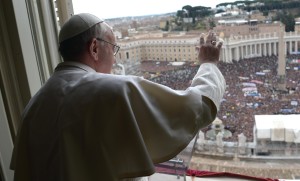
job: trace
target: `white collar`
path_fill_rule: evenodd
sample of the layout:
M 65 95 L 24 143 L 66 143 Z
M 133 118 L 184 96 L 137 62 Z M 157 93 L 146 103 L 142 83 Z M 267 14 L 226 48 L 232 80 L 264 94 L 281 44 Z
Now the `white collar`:
M 79 62 L 69 61 L 67 62 L 63 62 L 59 64 L 58 65 L 55 69 L 56 70 L 57 70 L 64 67 L 76 67 L 82 69 L 87 72 L 97 72 L 89 66 L 85 64 Z

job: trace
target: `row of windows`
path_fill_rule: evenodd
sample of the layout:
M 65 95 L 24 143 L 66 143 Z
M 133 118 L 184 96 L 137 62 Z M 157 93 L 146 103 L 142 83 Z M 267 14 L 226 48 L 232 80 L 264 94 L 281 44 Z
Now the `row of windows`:
M 185 50 L 187 49 L 180 50 L 182 49 L 175 50 L 177 49 L 170 50 L 172 49 L 167 50 L 167 49 L 162 50 L 164 49 L 150 49 L 146 50 L 137 50 L 125 51 L 128 52 L 132 55 L 138 54 L 137 55 L 141 54 L 152 53 L 157 53 L 161 52 L 161 53 L 163 52 L 168 54 L 166 55 L 172 55 L 172 54 L 177 52 L 180 53 L 182 52 L 182 55 L 185 56 L 186 56 L 185 53 L 188 53 L 189 57 L 190 55 L 191 50 L 189 49 Z M 195 53 L 197 53 L 196 51 Z
M 190 54 L 178 54 L 174 53 L 166 54 L 152 53 L 150 52 L 142 54 L 137 54 L 129 52 L 126 52 L 133 57 L 135 56 L 137 57 L 145 55 L 160 56 L 165 56 L 169 57 L 174 56 L 180 56 L 187 57 L 185 56 L 189 57 L 192 55 Z M 196 56 L 196 53 L 195 54 Z
M 153 58 L 147 57 L 142 57 L 142 60 L 150 60 L 165 61 L 177 61 L 182 59 L 180 58 L 171 58 L 173 57 L 170 58 L 165 57 L 167 58 L 161 58 L 163 57 L 158 58 L 152 57 Z M 185 61 L 193 61 L 190 59 L 185 59 Z
M 182 55 L 177 55 L 175 54 L 171 56 L 166 56 L 162 54 L 160 55 L 148 54 L 141 56 L 137 56 L 131 55 L 130 57 L 130 54 L 126 54 L 128 55 L 126 59 L 127 60 L 121 60 L 119 61 L 124 61 L 128 60 L 133 61 L 147 60 L 151 59 L 152 60 L 162 60 L 171 61 L 175 60 L 192 61 L 190 60 L 195 59 L 196 61 L 196 57 L 192 57 L 191 55 L 188 55 L 188 58 L 186 55 L 180 56 Z
M 172 41 L 165 40 L 165 41 L 163 40 L 161 41 L 151 41 L 139 42 L 129 43 L 128 46 L 133 46 L 141 44 L 160 44 L 164 43 L 167 44 L 171 44 L 176 43 L 174 44 L 182 43 L 186 43 L 186 40 L 180 41 L 179 39 L 178 43 L 176 39 L 175 41 L 170 40 Z
M 148 46 L 144 47 L 146 46 L 135 46 L 128 44 L 125 45 L 121 44 L 120 43 L 120 47 L 123 48 L 150 48 L 157 47 L 161 48 L 166 47 L 173 48 L 171 47 L 176 48 L 176 47 L 179 48 L 191 48 L 191 46 L 189 45 L 181 45 L 183 46 L 179 45 L 175 45 L 171 44 L 165 45 L 161 46 L 163 45 L 154 44 L 151 46 L 150 47 Z M 193 45 L 194 47 L 194 44 Z
M 148 53 L 150 54 L 146 54 L 146 56 L 159 56 L 166 57 L 166 55 L 165 54 L 161 54 L 160 55 L 158 54 L 159 55 L 155 54 Z M 176 57 L 177 56 L 182 57 L 180 56 L 187 57 L 185 56 L 191 57 L 191 55 L 190 54 L 186 55 L 184 54 L 182 55 L 172 54 L 172 57 Z M 132 56 L 134 56 L 133 54 Z
M 160 50 L 162 52 L 164 50 L 164 52 L 170 51 L 171 53 L 172 49 L 171 48 L 163 49 L 162 47 L 150 47 L 152 48 L 144 49 L 129 49 L 128 51 L 128 49 L 125 51 L 138 52 L 153 51 L 157 50 L 156 51 L 158 52 Z M 181 52 L 181 51 L 185 52 L 187 52 L 185 51 L 190 52 L 191 49 L 189 48 L 182 48 L 184 49 L 178 48 L 176 49 L 175 47 L 173 50 L 175 53 L 176 51 Z
M 258 31 L 258 28 L 256 27 L 254 28 L 249 28 L 249 31 Z

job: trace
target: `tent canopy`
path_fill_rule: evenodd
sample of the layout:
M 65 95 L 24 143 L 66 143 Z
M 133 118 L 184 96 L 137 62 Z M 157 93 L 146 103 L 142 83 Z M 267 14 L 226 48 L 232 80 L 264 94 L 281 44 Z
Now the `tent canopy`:
M 255 119 L 256 135 L 257 139 L 268 139 L 272 141 L 282 141 L 289 142 L 300 143 L 300 115 L 255 115 Z

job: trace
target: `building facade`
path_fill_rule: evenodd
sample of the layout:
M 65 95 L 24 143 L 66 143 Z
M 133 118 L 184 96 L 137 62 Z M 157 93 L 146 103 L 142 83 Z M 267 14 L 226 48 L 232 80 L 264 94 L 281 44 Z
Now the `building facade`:
M 117 61 L 121 63 L 136 63 L 144 60 L 163 61 L 197 61 L 197 54 L 195 46 L 199 44 L 199 36 L 183 36 L 181 37 L 176 37 L 146 38 L 119 41 L 118 43 L 121 48 L 117 56 Z
M 141 36 L 140 38 L 136 38 L 124 40 L 119 40 L 118 43 L 121 47 L 120 51 L 117 56 L 117 62 L 125 64 L 134 64 L 144 60 L 163 61 L 197 61 L 197 53 L 195 46 L 199 46 L 199 35 L 188 35 L 182 34 L 180 35 L 171 37 L 163 36 L 155 37 L 147 36 Z M 300 32 L 294 32 L 284 33 L 284 26 L 275 26 L 277 29 L 273 29 L 274 25 L 271 25 L 270 32 L 267 32 L 267 25 L 264 31 L 265 33 L 242 35 L 233 35 L 229 37 L 225 37 L 223 40 L 223 46 L 221 52 L 220 60 L 226 62 L 239 61 L 240 59 L 264 56 L 279 55 L 279 50 L 284 49 L 284 54 L 297 53 L 299 52 L 300 44 Z M 283 33 L 283 47 L 279 46 L 280 31 Z

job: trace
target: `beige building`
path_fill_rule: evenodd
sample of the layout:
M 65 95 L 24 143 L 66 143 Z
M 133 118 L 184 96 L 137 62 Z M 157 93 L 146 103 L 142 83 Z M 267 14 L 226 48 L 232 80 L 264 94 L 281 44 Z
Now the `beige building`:
M 166 36 L 162 33 L 159 34 L 161 35 L 157 34 L 152 35 L 148 34 L 144 36 L 140 35 L 139 38 L 130 39 L 122 40 L 118 42 L 121 48 L 117 56 L 117 61 L 121 63 L 134 63 L 139 62 L 144 60 L 163 61 L 197 61 L 197 53 L 195 47 L 199 42 L 199 35 L 188 35 Z
M 220 60 L 226 62 L 231 62 L 235 59 L 237 61 L 241 59 L 253 57 L 277 55 L 280 49 L 284 48 L 284 54 L 298 52 L 300 44 L 300 35 L 298 32 L 284 33 L 284 47 L 279 46 L 279 32 L 284 30 L 284 26 L 277 24 L 261 24 L 253 26 L 244 25 L 232 27 L 230 26 L 219 27 L 224 29 L 216 32 L 221 34 L 229 33 L 224 38 L 224 43 L 221 52 Z M 195 48 L 199 43 L 199 38 L 200 32 L 198 33 L 188 34 L 184 33 L 180 34 L 173 34 L 159 33 L 149 34 L 151 33 L 136 36 L 126 40 L 118 40 L 121 48 L 116 58 L 119 63 L 126 64 L 134 64 L 144 60 L 163 61 L 197 61 L 197 52 Z M 244 32 L 239 34 L 233 32 Z M 248 28 L 258 28 L 252 30 Z M 230 31 L 221 31 L 225 29 Z M 252 32 L 247 34 L 246 32 Z
M 265 17 L 262 12 L 255 12 L 257 13 L 253 13 L 250 15 L 251 19 L 254 19 L 258 21 L 259 22 L 263 22 L 267 19 L 266 15 Z
M 296 24 L 295 27 L 295 32 L 296 32 L 300 33 L 300 23 L 298 24 Z
M 159 23 L 159 27 L 160 29 L 164 29 L 166 27 L 167 23 L 166 21 L 160 21 Z
M 278 34 L 278 29 L 280 25 L 280 23 L 266 24 L 259 24 L 258 25 L 257 20 L 250 20 L 250 22 L 249 22 L 245 20 L 230 20 L 232 21 L 227 21 L 227 23 L 226 24 L 218 25 L 214 28 L 214 30 L 217 34 L 224 33 L 224 37 L 235 36 L 243 36 L 248 35 L 263 34 L 273 32 L 277 32 Z
M 231 62 L 234 60 L 238 61 L 238 60 L 246 58 L 266 56 L 279 55 L 279 50 L 283 50 L 284 55 L 291 53 L 299 52 L 300 40 L 300 34 L 296 32 L 290 32 L 288 33 L 284 32 L 284 27 L 280 27 L 276 32 L 272 32 L 261 34 L 250 35 L 244 36 L 232 36 L 228 38 L 225 38 L 224 44 L 222 48 L 221 55 L 221 60 L 225 62 Z M 283 33 L 283 45 L 279 45 L 279 35 L 280 28 Z

